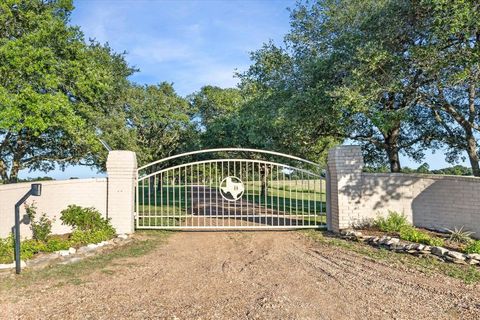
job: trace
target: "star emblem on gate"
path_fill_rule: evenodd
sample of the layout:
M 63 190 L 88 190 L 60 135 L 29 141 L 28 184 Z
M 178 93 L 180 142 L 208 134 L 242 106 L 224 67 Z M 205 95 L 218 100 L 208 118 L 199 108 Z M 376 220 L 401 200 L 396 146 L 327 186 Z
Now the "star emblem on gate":
M 243 195 L 245 189 L 244 186 L 243 182 L 238 178 L 234 176 L 228 176 L 221 181 L 220 186 L 220 193 L 223 198 L 228 201 L 236 201 L 240 199 Z

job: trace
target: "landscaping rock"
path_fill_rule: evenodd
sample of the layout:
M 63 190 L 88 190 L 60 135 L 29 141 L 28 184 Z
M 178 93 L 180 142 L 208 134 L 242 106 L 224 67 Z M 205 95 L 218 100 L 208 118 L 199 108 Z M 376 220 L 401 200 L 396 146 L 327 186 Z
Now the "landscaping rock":
M 471 259 L 469 257 L 466 261 L 467 264 L 472 265 L 479 265 L 480 263 L 480 261 L 475 259 Z
M 467 254 L 467 258 L 471 259 L 480 260 L 480 254 L 474 253 L 469 253 L 471 254 Z
M 11 269 L 15 268 L 15 262 L 13 262 L 9 264 L 0 264 L 0 270 Z M 27 265 L 25 261 L 24 260 L 20 260 L 20 265 L 22 269 L 26 267 Z
M 9 269 L 14 268 L 15 266 L 15 264 L 13 263 L 9 263 L 11 264 L 0 264 L 0 270 Z
M 61 256 L 66 256 L 70 255 L 70 251 L 68 250 L 62 250 L 58 251 L 58 254 Z
M 446 254 L 447 256 L 452 258 L 456 260 L 463 261 L 465 261 L 466 257 L 465 255 L 459 252 L 453 251 L 448 251 Z
M 120 234 L 116 237 L 121 239 L 124 240 L 128 239 L 128 235 L 126 234 Z
M 99 247 L 98 244 L 88 244 L 87 247 L 88 248 L 91 250 L 97 249 Z
M 390 245 L 389 246 L 398 244 L 400 241 L 400 239 L 396 238 L 392 238 L 388 240 L 385 243 L 386 245 Z
M 445 254 L 449 252 L 448 250 L 442 247 L 432 247 L 431 249 L 431 253 L 437 256 L 441 256 L 440 257 L 445 255 Z
M 75 254 L 77 250 L 75 248 L 71 247 L 68 249 L 68 250 L 70 254 Z

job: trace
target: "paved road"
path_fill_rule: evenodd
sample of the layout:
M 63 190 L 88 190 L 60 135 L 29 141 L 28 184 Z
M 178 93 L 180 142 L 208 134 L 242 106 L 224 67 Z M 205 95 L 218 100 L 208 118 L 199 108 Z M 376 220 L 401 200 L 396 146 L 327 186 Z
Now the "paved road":
M 7 319 L 476 319 L 480 313 L 480 286 L 466 286 L 456 279 L 434 274 L 430 275 L 389 266 L 340 248 L 312 242 L 297 232 L 247 232 L 187 233 L 172 234 L 167 244 L 160 246 L 148 255 L 116 261 L 108 268 L 109 272 L 99 271 L 82 278 L 82 283 L 58 285 L 57 281 L 38 283 L 26 289 L 14 290 L 0 294 L 0 319 Z

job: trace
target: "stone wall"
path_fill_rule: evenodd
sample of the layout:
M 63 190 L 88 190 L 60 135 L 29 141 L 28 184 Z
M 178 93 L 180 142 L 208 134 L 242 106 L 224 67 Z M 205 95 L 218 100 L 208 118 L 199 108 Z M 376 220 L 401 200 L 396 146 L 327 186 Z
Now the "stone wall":
M 456 176 L 411 174 L 377 173 L 362 173 L 363 163 L 360 147 L 356 146 L 341 146 L 331 150 L 328 161 L 330 177 L 332 202 L 332 230 L 336 231 L 371 220 L 380 215 L 387 215 L 389 209 L 405 214 L 412 223 L 417 226 L 438 229 L 461 227 L 475 232 L 474 237 L 480 238 L 480 178 Z M 334 201 L 343 202 L 339 207 Z

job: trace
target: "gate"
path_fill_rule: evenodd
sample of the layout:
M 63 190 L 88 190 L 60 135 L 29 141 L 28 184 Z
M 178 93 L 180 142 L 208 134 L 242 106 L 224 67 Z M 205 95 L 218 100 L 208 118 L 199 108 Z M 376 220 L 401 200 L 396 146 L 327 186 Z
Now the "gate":
M 252 149 L 223 148 L 190 152 L 162 159 L 139 168 L 137 175 L 136 204 L 136 229 L 167 229 L 190 230 L 229 229 L 284 229 L 317 228 L 326 226 L 326 195 L 325 170 L 316 163 L 293 156 L 270 151 Z

